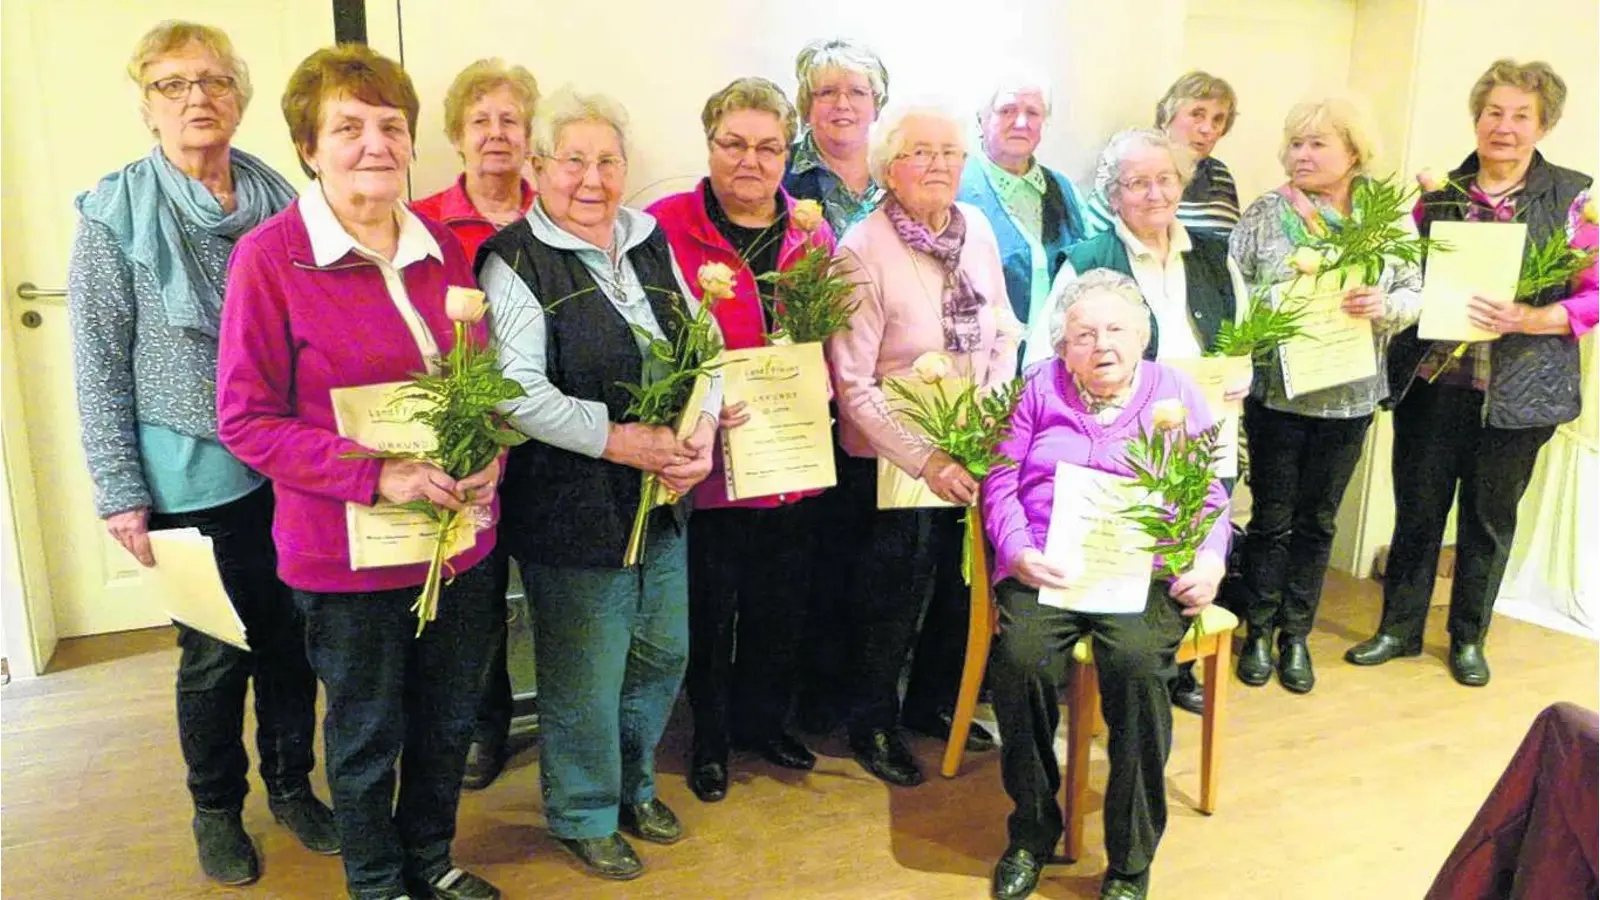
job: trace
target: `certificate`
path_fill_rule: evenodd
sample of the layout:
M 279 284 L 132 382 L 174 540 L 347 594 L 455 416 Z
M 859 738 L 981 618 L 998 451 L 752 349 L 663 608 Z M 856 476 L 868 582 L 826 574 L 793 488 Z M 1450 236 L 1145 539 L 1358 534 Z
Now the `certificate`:
M 1146 548 L 1150 539 L 1119 511 L 1140 502 L 1142 493 L 1132 479 L 1067 463 L 1057 464 L 1051 514 L 1044 553 L 1047 560 L 1064 571 L 1068 589 L 1045 588 L 1040 591 L 1039 604 L 1077 612 L 1108 614 L 1137 614 L 1145 611 L 1154 565 L 1154 552 Z
M 411 382 L 394 382 L 357 387 L 333 389 L 330 394 L 339 434 L 379 453 L 419 454 L 433 450 L 437 441 L 426 425 L 411 420 L 419 401 L 397 399 L 397 393 Z M 430 516 L 395 504 L 380 502 L 372 506 L 346 502 L 346 524 L 352 570 L 432 562 L 439 526 Z M 467 516 L 459 516 L 444 555 L 447 559 L 475 546 L 477 533 Z
M 1342 299 L 1350 290 L 1362 286 L 1362 278 L 1352 269 L 1339 269 L 1314 278 L 1300 277 L 1274 291 L 1279 295 L 1279 306 L 1303 305 L 1305 313 L 1300 323 L 1304 333 L 1279 346 L 1279 357 L 1287 395 L 1291 399 L 1335 386 L 1371 378 L 1379 374 L 1371 321 L 1348 315 L 1341 310 Z
M 820 343 L 749 348 L 724 353 L 722 369 L 725 404 L 745 403 L 749 422 L 722 432 L 727 497 L 736 500 L 824 488 L 836 484 L 828 392 L 828 374 Z
M 877 508 L 881 510 L 916 508 L 954 508 L 958 505 L 941 498 L 919 477 L 909 474 L 882 456 L 877 459 Z M 929 384 L 914 377 L 895 377 L 896 382 L 918 396 L 929 398 L 937 396 L 941 390 L 952 401 L 965 390 L 971 381 L 963 376 L 950 376 L 935 384 Z M 905 408 L 907 404 L 896 395 L 886 391 L 892 415 L 896 410 Z M 920 433 L 916 426 L 902 416 L 896 416 L 908 430 Z
M 1509 301 L 1514 299 L 1520 275 L 1527 228 L 1526 223 L 1452 222 L 1435 222 L 1429 236 L 1449 246 L 1432 248 L 1426 260 L 1418 334 L 1421 339 L 1457 342 L 1494 341 L 1498 334 L 1472 326 L 1468 312 L 1469 303 L 1474 295 Z
M 193 528 L 151 531 L 149 537 L 156 567 L 144 571 L 155 593 L 161 597 L 165 611 L 171 619 L 242 650 L 249 650 L 244 626 L 223 586 L 215 559 L 212 541 Z
M 1188 374 L 1195 382 L 1207 405 L 1212 419 L 1219 427 L 1217 464 L 1215 474 L 1220 478 L 1233 478 L 1238 476 L 1238 438 L 1240 419 L 1242 412 L 1242 400 L 1227 401 L 1225 396 L 1229 389 L 1248 384 L 1253 363 L 1249 357 L 1202 357 L 1158 360 L 1163 364 Z

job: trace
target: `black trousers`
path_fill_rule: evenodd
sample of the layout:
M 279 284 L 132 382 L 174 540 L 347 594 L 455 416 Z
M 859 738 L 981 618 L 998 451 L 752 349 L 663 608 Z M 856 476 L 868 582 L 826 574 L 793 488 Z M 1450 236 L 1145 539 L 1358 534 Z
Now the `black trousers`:
M 1249 444 L 1252 512 L 1244 540 L 1238 602 L 1251 629 L 1264 631 L 1276 628 L 1295 638 L 1307 636 L 1312 629 L 1336 530 L 1337 511 L 1362 452 L 1364 438 L 1372 420 L 1372 415 L 1349 419 L 1318 418 L 1272 410 L 1251 397 L 1245 403 L 1243 422 Z
M 953 706 L 964 660 L 969 598 L 959 570 L 964 511 L 957 509 L 876 510 L 876 460 L 849 458 L 840 472 L 840 489 L 857 515 L 866 519 L 866 539 L 849 558 L 855 563 L 853 590 L 841 617 L 847 627 L 842 635 L 848 672 L 844 690 L 847 725 L 852 736 L 895 727 L 902 710 L 898 686 L 908 655 L 914 653 L 903 706 L 906 717 L 927 717 Z
M 835 464 L 840 480 L 837 486 L 808 501 L 816 534 L 809 568 L 808 607 L 798 665 L 799 705 L 803 719 L 824 727 L 836 723 L 844 715 L 847 698 L 840 695 L 847 676 L 845 613 L 855 593 L 856 560 L 864 547 L 871 518 L 860 510 L 857 501 L 846 491 L 846 469 L 850 467 L 850 458 L 839 449 L 835 434 Z
M 719 508 L 696 510 L 689 523 L 689 655 L 686 686 L 693 715 L 695 754 L 714 759 L 727 755 L 730 740 L 748 744 L 781 735 L 794 692 L 796 666 L 805 619 L 815 532 L 812 499 L 774 508 Z
M 483 677 L 482 694 L 472 741 L 490 748 L 503 748 L 507 740 L 514 712 L 514 698 L 508 667 L 508 648 L 509 628 L 506 619 L 502 618 L 498 631 L 499 635 L 487 664 Z M 509 554 L 498 547 L 483 564 L 491 567 L 497 593 L 504 598 L 509 588 Z
M 152 514 L 151 530 L 196 528 L 212 541 L 221 581 L 245 628 L 252 652 L 243 651 L 178 623 L 180 655 L 176 687 L 177 722 L 181 748 L 188 770 L 188 786 L 197 809 L 240 810 L 247 793 L 248 758 L 243 742 L 246 691 L 253 680 L 260 773 L 270 795 L 281 799 L 309 789 L 308 776 L 314 765 L 316 679 L 306 657 L 303 620 L 296 609 L 291 590 L 278 579 L 271 528 L 274 504 L 271 485 L 264 485 L 244 497 L 212 509 L 176 514 Z
M 1408 640 L 1420 637 L 1424 626 L 1449 509 L 1459 489 L 1456 562 L 1447 627 L 1454 641 L 1473 643 L 1484 640 L 1514 539 L 1519 503 L 1527 487 L 1540 450 L 1555 432 L 1551 426 L 1514 430 L 1492 428 L 1482 424 L 1483 393 L 1469 388 L 1429 384 L 1418 378 L 1395 410 L 1393 468 L 1396 520 L 1384 582 L 1384 611 L 1380 631 Z
M 1016 807 L 1008 820 L 1009 841 L 1042 859 L 1052 852 L 1063 831 L 1063 813 L 1057 801 L 1063 775 L 1053 746 L 1060 717 L 1059 696 L 1065 680 L 1071 647 L 1079 638 L 1091 638 L 1108 734 L 1110 769 L 1103 810 L 1109 870 L 1122 875 L 1136 875 L 1149 868 L 1167 821 L 1164 768 L 1171 749 L 1172 715 L 1167 685 L 1176 675 L 1175 654 L 1188 625 L 1164 582 L 1152 584 L 1143 615 L 1095 615 L 1070 612 L 1038 604 L 1038 591 L 1008 578 L 995 586 L 1001 628 L 991 651 L 989 682 L 1001 738 L 1002 780 Z

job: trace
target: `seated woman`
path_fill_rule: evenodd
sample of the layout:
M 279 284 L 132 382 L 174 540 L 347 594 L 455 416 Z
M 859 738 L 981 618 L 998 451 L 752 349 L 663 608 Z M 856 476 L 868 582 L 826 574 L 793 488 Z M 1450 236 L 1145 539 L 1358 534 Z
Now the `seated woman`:
M 1003 784 L 1017 807 L 1008 819 L 1009 847 L 993 871 L 993 897 L 1011 900 L 1030 895 L 1063 830 L 1062 813 L 1055 798 L 1061 786 L 1061 765 L 1052 748 L 1059 719 L 1058 696 L 1073 643 L 1092 637 L 1109 735 L 1110 776 L 1104 797 L 1108 868 L 1101 890 L 1101 900 L 1140 900 L 1147 896 L 1150 864 L 1167 819 L 1163 772 L 1171 744 L 1172 718 L 1167 685 L 1176 676 L 1175 655 L 1190 618 L 1212 602 L 1224 572 L 1230 530 L 1226 515 L 1219 516 L 1190 570 L 1171 582 L 1152 579 L 1143 615 L 1077 613 L 1040 605 L 1040 588 L 1064 586 L 1062 571 L 1043 557 L 1056 465 L 1063 462 L 1125 476 L 1134 474 L 1123 459 L 1126 442 L 1153 428 L 1154 407 L 1159 401 L 1177 400 L 1190 412 L 1188 430 L 1193 434 L 1210 425 L 1202 396 L 1184 376 L 1156 363 L 1140 360 L 1149 337 L 1147 311 L 1133 280 L 1106 270 L 1095 270 L 1074 281 L 1052 314 L 1051 338 L 1059 357 L 1030 370 L 1006 440 L 998 448 L 1018 465 L 993 470 L 983 484 L 982 503 L 986 531 L 995 548 L 993 580 L 1001 627 L 990 658 L 989 681 L 1001 736 Z M 1205 510 L 1221 510 L 1228 502 L 1220 479 L 1211 485 Z

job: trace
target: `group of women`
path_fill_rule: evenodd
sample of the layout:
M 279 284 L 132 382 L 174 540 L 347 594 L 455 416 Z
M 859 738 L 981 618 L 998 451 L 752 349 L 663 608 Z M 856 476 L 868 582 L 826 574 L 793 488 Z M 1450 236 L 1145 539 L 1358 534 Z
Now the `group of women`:
M 1201 354 L 1246 310 L 1250 289 L 1284 280 L 1298 233 L 1342 224 L 1372 157 L 1371 133 L 1354 107 L 1334 99 L 1295 107 L 1284 126 L 1285 184 L 1239 213 L 1230 173 L 1209 154 L 1238 113 L 1232 88 L 1204 72 L 1184 76 L 1157 106 L 1157 127 L 1118 133 L 1104 150 L 1091 199 L 1032 158 L 1051 108 L 1048 87 L 1025 79 L 998 86 L 979 116 L 980 147 L 968 149 L 969 121 L 928 105 L 886 114 L 888 72 L 853 41 L 817 41 L 797 58 L 798 111 L 770 80 L 740 77 L 705 102 L 706 178 L 642 211 L 622 205 L 632 143 L 625 110 L 611 98 L 564 89 L 544 98 L 527 70 L 484 59 L 461 72 L 445 99 L 445 127 L 465 170 L 446 191 L 409 205 L 404 198 L 421 104 L 403 68 L 360 44 L 311 54 L 291 75 L 280 106 L 309 187 L 300 191 L 230 142 L 252 95 L 247 69 L 216 28 L 168 21 L 141 38 L 129 67 L 157 147 L 84 194 L 69 283 L 80 406 L 98 510 L 114 537 L 151 566 L 150 529 L 195 526 L 212 539 L 219 570 L 253 647 L 246 653 L 179 625 L 178 717 L 202 869 L 219 883 L 250 883 L 260 866 L 241 822 L 248 761 L 241 739 L 245 688 L 254 679 L 261 774 L 273 816 L 315 852 L 341 853 L 351 898 L 496 898 L 500 891 L 450 856 L 460 789 L 491 782 L 503 762 L 509 709 L 504 622 L 509 563 L 516 561 L 534 611 L 544 809 L 551 833 L 593 874 L 636 878 L 644 866 L 628 839 L 674 844 L 684 827 L 658 796 L 654 756 L 685 675 L 694 724 L 690 788 L 706 803 L 726 796 L 733 749 L 802 771 L 816 760 L 788 723 L 821 733 L 843 724 L 855 759 L 884 782 L 911 787 L 923 778 L 900 728 L 946 739 L 966 636 L 959 508 L 980 504 L 992 544 L 1001 627 L 990 674 L 1006 789 L 1016 803 L 993 895 L 1027 897 L 1061 833 L 1053 739 L 1067 647 L 1082 636 L 1094 640 L 1110 734 L 1105 898 L 1143 898 L 1163 825 L 1172 700 L 1194 707 L 1172 661 L 1187 619 L 1216 598 L 1227 569 L 1229 528 L 1221 518 L 1189 571 L 1152 583 L 1143 615 L 1081 615 L 1039 603 L 1063 575 L 1042 553 L 1058 462 L 1127 475 L 1122 450 L 1167 400 L 1181 402 L 1196 433 L 1212 420 L 1192 383 L 1159 360 Z M 1474 316 L 1507 337 L 1442 374 L 1441 349 L 1415 340 L 1418 272 L 1399 265 L 1343 299 L 1346 313 L 1375 320 L 1376 350 L 1398 375 L 1291 398 L 1271 357 L 1243 384 L 1254 504 L 1239 590 L 1249 627 L 1238 677 L 1310 690 L 1307 646 L 1337 506 L 1377 404 L 1395 398 L 1399 516 L 1380 632 L 1348 655 L 1367 666 L 1416 650 L 1450 495 L 1462 484 L 1461 559 L 1451 611 L 1452 671 L 1466 684 L 1488 680 L 1481 646 L 1530 466 L 1553 426 L 1578 414 L 1575 336 L 1594 324 L 1594 281 L 1524 302 L 1481 298 Z M 856 283 L 852 322 L 825 345 L 837 402 L 836 488 L 732 500 L 716 433 L 748 421 L 716 381 L 682 431 L 631 420 L 625 383 L 643 378 L 650 339 L 672 339 L 707 298 L 689 274 L 714 261 L 736 271 L 731 295 L 711 308 L 727 348 L 762 346 L 771 327 L 765 274 L 789 268 L 808 245 L 838 251 Z M 524 391 L 501 412 L 529 440 L 465 478 L 422 462 L 378 458 L 340 433 L 332 393 L 434 371 L 456 337 L 446 291 L 476 284 L 488 294 L 488 321 L 467 323 Z M 1419 218 L 1521 218 L 1537 241 L 1564 228 L 1589 179 L 1545 162 L 1533 147 L 1559 117 L 1564 87 L 1546 65 L 1497 63 L 1471 92 L 1479 147 Z M 979 481 L 890 412 L 883 384 L 929 351 L 946 353 L 986 391 L 1016 376 L 1025 339 L 1032 365 L 1003 451 L 1018 462 Z M 428 565 L 353 567 L 346 508 L 421 501 L 471 513 L 476 539 L 451 560 L 436 619 L 418 635 L 412 607 Z M 955 509 L 878 510 L 879 459 L 917 478 Z M 643 559 L 621 566 L 644 471 L 684 499 L 648 514 Z M 332 809 L 310 792 L 316 681 L 326 689 L 325 754 Z M 1223 510 L 1230 486 L 1216 481 L 1206 504 Z

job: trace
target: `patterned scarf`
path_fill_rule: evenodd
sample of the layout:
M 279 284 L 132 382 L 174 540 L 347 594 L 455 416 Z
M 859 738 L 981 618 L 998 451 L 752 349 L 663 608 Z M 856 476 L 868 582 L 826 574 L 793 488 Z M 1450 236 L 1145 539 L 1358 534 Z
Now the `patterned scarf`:
M 952 204 L 948 226 L 938 235 L 933 235 L 927 227 L 913 218 L 892 195 L 884 203 L 884 210 L 900 239 L 909 249 L 931 256 L 940 264 L 944 274 L 941 308 L 946 350 L 957 353 L 972 353 L 979 349 L 981 338 L 978 314 L 986 302 L 960 265 L 960 258 L 966 235 L 966 223 L 959 208 Z

